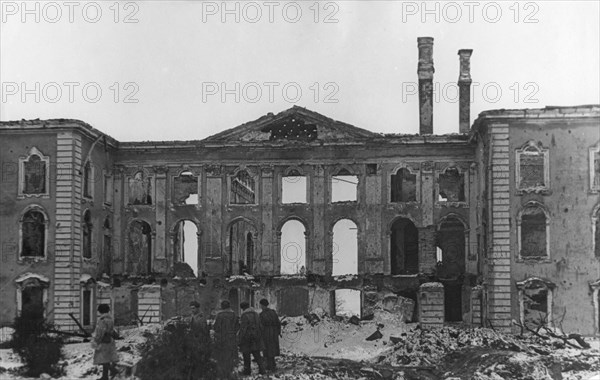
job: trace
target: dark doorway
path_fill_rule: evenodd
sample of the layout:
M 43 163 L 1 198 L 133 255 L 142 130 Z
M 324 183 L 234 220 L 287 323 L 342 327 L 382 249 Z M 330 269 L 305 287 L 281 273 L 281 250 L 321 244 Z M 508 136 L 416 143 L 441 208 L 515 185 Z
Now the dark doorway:
M 21 316 L 26 319 L 42 319 L 44 316 L 43 293 L 43 288 L 36 286 L 31 286 L 29 287 L 25 287 L 22 291 L 22 301 Z
M 462 295 L 463 275 L 465 271 L 465 229 L 462 223 L 457 218 L 448 217 L 440 226 L 437 236 L 437 245 L 441 254 L 441 261 L 438 262 L 437 269 L 437 276 L 444 286 L 445 302 L 445 319 L 449 322 L 462 321 Z
M 390 243 L 391 253 L 391 275 L 404 274 L 415 274 L 419 272 L 418 255 L 418 231 L 414 224 L 409 219 L 403 218 L 398 218 L 393 224 L 391 230 L 391 239 Z

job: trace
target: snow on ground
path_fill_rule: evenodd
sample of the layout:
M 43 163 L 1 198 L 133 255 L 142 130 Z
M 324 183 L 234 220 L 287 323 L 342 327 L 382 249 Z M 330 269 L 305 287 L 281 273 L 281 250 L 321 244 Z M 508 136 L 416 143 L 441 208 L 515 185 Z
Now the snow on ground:
M 408 329 L 407 325 L 390 313 L 376 311 L 374 320 L 368 321 L 360 321 L 358 325 L 334 320 L 328 317 L 324 317 L 312 326 L 305 317 L 286 318 L 283 321 L 287 323 L 282 330 L 281 348 L 285 351 L 295 354 L 302 354 L 312 356 L 321 356 L 353 360 L 369 360 L 377 357 L 390 347 L 390 335 L 398 335 Z M 371 341 L 364 340 L 378 330 L 384 336 L 380 339 Z
M 283 318 L 283 335 L 281 345 L 284 355 L 278 358 L 278 371 L 268 378 L 275 380 L 308 379 L 325 380 L 342 378 L 355 379 L 378 379 L 382 378 L 410 380 L 422 377 L 413 377 L 409 370 L 397 369 L 401 365 L 430 365 L 437 370 L 443 369 L 443 375 L 433 371 L 425 379 L 461 379 L 486 380 L 515 379 L 510 375 L 520 369 L 525 370 L 532 380 L 552 380 L 548 369 L 552 362 L 559 362 L 563 380 L 600 380 L 600 340 L 587 338 L 592 348 L 585 350 L 570 348 L 553 341 L 551 345 L 539 339 L 500 335 L 488 329 L 467 329 L 456 327 L 446 327 L 441 330 L 426 332 L 416 328 L 416 324 L 405 324 L 396 315 L 383 311 L 377 311 L 373 320 L 351 323 L 347 320 L 332 319 L 322 313 L 319 319 L 310 321 L 303 317 Z M 99 367 L 92 364 L 93 353 L 89 341 L 64 345 L 66 375 L 61 380 L 83 379 L 88 380 L 97 379 L 100 375 Z M 156 333 L 161 325 L 145 325 L 140 327 L 119 328 L 123 339 L 117 340 L 117 347 L 122 364 L 127 363 L 131 366 L 139 359 L 138 346 L 146 340 L 144 335 Z M 9 349 L 0 349 L 0 379 L 5 380 L 25 379 L 14 374 L 14 369 L 22 365 L 18 357 Z M 378 331 L 382 334 L 378 340 L 366 341 L 367 337 Z M 242 370 L 241 359 L 237 369 Z M 253 379 L 259 377 L 243 377 L 243 379 Z

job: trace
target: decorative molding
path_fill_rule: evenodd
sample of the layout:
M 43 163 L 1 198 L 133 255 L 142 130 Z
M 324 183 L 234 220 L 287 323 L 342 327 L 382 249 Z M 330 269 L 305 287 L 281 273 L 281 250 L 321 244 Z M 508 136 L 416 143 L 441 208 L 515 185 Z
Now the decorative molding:
M 34 146 L 35 147 L 30 148 L 26 156 L 19 156 L 18 191 L 17 199 L 30 198 L 30 197 L 45 198 L 50 198 L 50 160 L 49 156 L 46 156 Z M 45 170 L 44 171 L 44 191 L 40 193 L 25 193 L 25 163 L 29 161 L 34 156 L 40 157 L 40 163 L 44 163 Z M 59 163 L 56 168 L 59 170 L 61 165 Z
M 532 193 L 540 193 L 545 194 L 549 193 L 550 189 L 549 158 L 549 149 L 543 147 L 541 143 L 537 143 L 531 140 L 515 151 L 515 181 L 517 192 L 517 194 Z M 525 186 L 521 184 L 521 155 L 543 155 L 543 172 L 544 183 L 531 186 Z

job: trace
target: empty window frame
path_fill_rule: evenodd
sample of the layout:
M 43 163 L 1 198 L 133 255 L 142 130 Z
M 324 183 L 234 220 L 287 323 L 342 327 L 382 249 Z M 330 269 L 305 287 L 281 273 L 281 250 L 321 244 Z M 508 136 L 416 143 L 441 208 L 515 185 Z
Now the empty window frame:
M 195 276 L 198 276 L 199 258 L 198 229 L 196 223 L 190 220 L 181 220 L 175 225 L 174 236 L 175 262 L 186 263 Z
M 92 229 L 93 224 L 92 223 L 92 219 L 90 210 L 86 210 L 83 215 L 82 226 L 82 250 L 83 258 L 89 259 L 92 258 Z
M 593 253 L 595 257 L 600 259 L 600 203 L 594 209 L 592 213 L 591 223 L 592 225 L 592 241 Z
M 194 175 L 191 171 L 183 171 L 178 176 L 173 179 L 173 203 L 176 205 L 195 205 L 199 203 L 198 176 Z
M 540 326 L 553 327 L 553 292 L 556 285 L 551 282 L 537 277 L 533 277 L 517 283 L 518 295 L 520 311 L 520 320 L 521 324 L 533 330 L 537 331 Z
M 391 177 L 391 202 L 411 202 L 417 200 L 416 193 L 417 195 L 417 178 L 416 174 L 412 174 L 408 168 L 399 168 Z
M 28 319 L 40 319 L 46 317 L 46 309 L 48 302 L 48 297 L 49 279 L 44 276 L 28 272 L 15 279 L 17 295 L 17 312 L 19 316 Z
M 333 227 L 332 268 L 332 275 L 336 276 L 354 274 L 358 274 L 358 229 L 355 223 L 349 219 L 342 219 L 337 221 Z
M 515 170 L 516 178 L 516 187 L 519 192 L 539 192 L 549 190 L 549 153 L 548 149 L 543 148 L 541 144 L 529 141 L 520 149 L 516 150 L 516 166 Z
M 140 170 L 141 171 L 136 172 L 133 176 L 129 178 L 128 190 L 129 204 L 134 205 L 152 205 L 152 184 L 151 177 L 147 176 L 144 171 Z
M 246 170 L 240 170 L 230 178 L 230 204 L 256 204 L 256 179 Z
M 49 157 L 44 156 L 37 148 L 33 147 L 28 151 L 28 156 L 19 158 L 19 176 L 18 197 L 21 198 L 32 196 L 41 196 L 45 197 L 49 196 Z
M 113 201 L 113 177 L 109 173 L 105 172 L 103 176 L 103 193 L 104 203 L 108 205 L 111 205 Z
M 523 260 L 532 259 L 549 259 L 549 217 L 544 207 L 540 204 L 536 202 L 530 202 L 523 207 L 517 216 L 517 223 L 518 245 L 519 259 Z
M 438 202 L 466 202 L 465 187 L 465 174 L 455 167 L 449 167 L 439 174 L 438 181 Z
M 298 169 L 290 169 L 283 174 L 281 180 L 281 199 L 283 204 L 303 203 L 307 203 L 307 177 L 302 174 Z
M 91 276 L 87 275 L 83 275 L 80 280 L 81 287 L 80 294 L 80 306 L 81 322 L 84 327 L 89 327 L 93 325 L 95 321 L 95 287 L 96 285 L 94 280 Z
M 228 273 L 232 275 L 254 274 L 255 258 L 255 243 L 257 231 L 253 223 L 245 219 L 239 219 L 230 224 L 229 230 L 229 234 L 227 243 L 229 256 L 229 268 Z
M 594 147 L 589 148 L 589 164 L 590 190 L 594 192 L 600 191 L 600 142 Z
M 48 231 L 48 221 L 45 213 L 38 207 L 34 207 L 25 211 L 20 221 L 21 225 L 20 232 L 21 236 L 20 243 L 20 258 L 45 258 L 46 256 L 47 239 Z
M 331 203 L 340 202 L 353 202 L 357 201 L 358 185 L 358 177 L 354 175 L 347 169 L 343 168 L 331 177 Z
M 95 171 L 92 163 L 88 160 L 85 164 L 83 168 L 83 197 L 91 199 L 93 198 L 94 177 Z
M 306 274 L 306 230 L 304 224 L 297 220 L 287 220 L 281 229 L 280 240 L 280 274 Z
M 362 293 L 360 290 L 352 289 L 337 289 L 334 293 L 334 299 L 335 315 L 349 317 L 356 316 L 360 319 L 362 317 L 361 306 L 362 297 Z

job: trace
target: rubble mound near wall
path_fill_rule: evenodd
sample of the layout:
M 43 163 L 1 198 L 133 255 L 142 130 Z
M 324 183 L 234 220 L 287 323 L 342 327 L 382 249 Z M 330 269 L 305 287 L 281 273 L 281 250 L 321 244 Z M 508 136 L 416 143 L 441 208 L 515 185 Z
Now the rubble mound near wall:
M 600 370 L 600 351 L 597 340 L 591 349 L 579 349 L 566 346 L 563 340 L 547 336 L 541 337 L 529 335 L 522 336 L 506 335 L 484 328 L 472 329 L 449 327 L 440 329 L 428 330 L 416 329 L 390 337 L 395 344 L 374 361 L 378 364 L 397 366 L 412 366 L 421 367 L 434 366 L 441 377 L 445 379 L 494 380 L 504 379 L 509 380 L 546 380 L 563 379 L 562 373 L 582 371 L 592 373 Z

